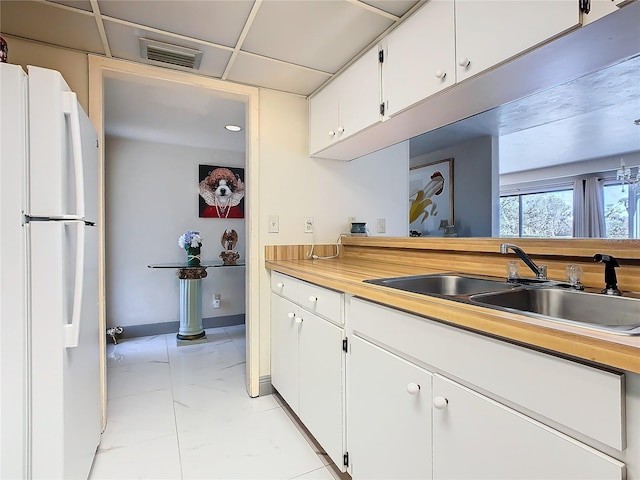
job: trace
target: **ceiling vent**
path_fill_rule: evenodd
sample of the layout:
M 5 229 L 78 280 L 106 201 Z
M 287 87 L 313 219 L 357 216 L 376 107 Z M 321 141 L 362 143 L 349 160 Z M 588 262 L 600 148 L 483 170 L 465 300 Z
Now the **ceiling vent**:
M 140 49 L 142 58 L 155 62 L 186 67 L 192 69 L 199 69 L 203 51 L 143 38 L 140 38 Z

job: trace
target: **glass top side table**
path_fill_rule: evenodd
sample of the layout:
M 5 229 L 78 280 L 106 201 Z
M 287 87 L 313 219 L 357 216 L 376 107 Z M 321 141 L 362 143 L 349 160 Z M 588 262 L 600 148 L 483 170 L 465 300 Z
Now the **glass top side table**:
M 224 265 L 222 261 L 202 261 L 199 266 L 191 266 L 184 262 L 150 264 L 147 268 L 158 269 L 176 269 L 180 287 L 180 325 L 177 340 L 178 346 L 206 342 L 206 335 L 202 323 L 202 279 L 207 277 L 207 268 L 222 267 L 226 268 L 241 267 L 245 265 L 243 261 L 233 265 Z

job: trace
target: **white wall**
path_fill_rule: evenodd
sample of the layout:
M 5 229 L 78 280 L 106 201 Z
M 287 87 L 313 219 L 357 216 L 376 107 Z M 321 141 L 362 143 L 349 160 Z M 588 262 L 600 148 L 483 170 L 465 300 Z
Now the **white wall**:
M 498 168 L 498 155 L 497 142 L 494 137 L 486 136 L 447 148 L 410 158 L 411 167 L 417 166 L 448 158 L 454 158 L 454 222 L 459 237 L 491 237 L 492 233 L 497 235 L 499 213 Z
M 26 40 L 8 35 L 3 35 L 9 46 L 8 63 L 21 65 L 26 73 L 28 65 L 32 65 L 56 70 L 61 72 L 67 83 L 77 95 L 78 99 L 84 110 L 88 113 L 88 64 L 87 55 L 68 49 L 50 46 L 36 42 Z
M 316 160 L 308 157 L 308 107 L 306 99 L 283 93 L 260 89 L 260 238 L 261 254 L 264 258 L 264 245 L 289 244 L 334 243 L 341 232 L 348 231 L 347 217 L 354 216 L 359 220 L 367 222 L 374 235 L 376 218 L 386 218 L 388 236 L 406 236 L 408 229 L 408 168 L 409 162 L 408 141 L 350 162 Z M 270 324 L 269 319 L 270 289 L 268 271 L 263 269 L 260 280 L 260 376 L 270 374 Z M 268 215 L 280 215 L 280 233 L 268 233 Z M 305 234 L 302 229 L 306 215 L 314 217 L 316 231 L 312 234 Z
M 246 239 L 244 219 L 215 219 L 198 217 L 198 164 L 244 167 L 244 153 L 144 142 L 118 138 L 106 138 L 106 208 L 107 322 L 109 326 L 147 324 L 179 320 L 179 285 L 175 269 L 148 269 L 147 265 L 156 263 L 185 262 L 187 253 L 177 245 L 178 237 L 187 230 L 200 230 L 203 236 L 202 259 L 219 260 L 221 250 L 220 237 L 225 229 L 235 229 L 239 235 L 239 242 L 236 248 L 244 259 Z M 241 267 L 228 268 L 209 268 L 207 278 L 203 279 L 203 318 L 245 313 L 245 269 Z M 213 309 L 211 302 L 215 293 L 221 293 L 221 309 Z

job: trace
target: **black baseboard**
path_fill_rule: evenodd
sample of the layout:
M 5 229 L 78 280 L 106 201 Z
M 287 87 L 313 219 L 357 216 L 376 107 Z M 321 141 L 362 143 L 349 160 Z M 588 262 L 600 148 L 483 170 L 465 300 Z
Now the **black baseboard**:
M 179 329 L 179 321 L 167 322 L 148 324 L 124 326 L 122 334 L 118 335 L 118 339 L 133 338 L 147 336 L 175 333 L 177 334 Z M 230 315 L 217 317 L 211 317 L 203 318 L 203 326 L 205 329 L 239 325 L 245 324 L 245 314 Z M 111 343 L 111 337 L 107 334 L 107 341 Z

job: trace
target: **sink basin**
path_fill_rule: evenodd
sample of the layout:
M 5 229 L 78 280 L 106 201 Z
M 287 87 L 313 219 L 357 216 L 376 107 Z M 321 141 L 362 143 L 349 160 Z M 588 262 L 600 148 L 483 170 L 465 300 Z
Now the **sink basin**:
M 434 274 L 430 275 L 426 275 L 377 279 L 365 280 L 365 282 L 397 289 L 410 292 L 429 295 L 450 296 L 470 295 L 485 292 L 492 292 L 513 289 L 516 285 L 505 282 L 481 278 L 463 276 L 454 274 Z
M 629 335 L 640 335 L 640 299 L 625 297 L 619 297 L 551 288 L 526 288 L 506 292 L 488 293 L 470 296 L 470 300 L 479 304 L 518 313 L 528 313 L 564 323 L 572 324 L 613 333 Z

